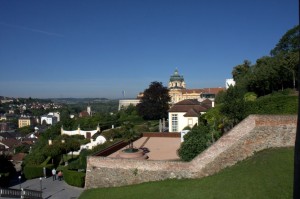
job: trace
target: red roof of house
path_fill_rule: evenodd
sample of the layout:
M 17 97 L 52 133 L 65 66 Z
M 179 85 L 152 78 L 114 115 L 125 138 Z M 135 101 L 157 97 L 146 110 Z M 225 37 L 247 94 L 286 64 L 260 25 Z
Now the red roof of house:
M 89 115 L 90 114 L 86 111 L 83 111 L 79 113 L 79 117 L 88 117 Z
M 27 154 L 23 153 L 18 153 L 14 155 L 13 155 L 11 159 L 15 162 L 18 162 L 23 161 L 23 160 Z
M 199 115 L 199 114 L 196 110 L 192 108 L 193 109 L 191 109 L 183 116 L 186 117 L 198 117 Z
M 191 108 L 192 109 L 199 114 L 201 113 L 199 112 L 206 112 L 207 110 L 207 108 L 203 106 L 196 100 L 187 99 L 182 101 L 181 101 L 173 105 L 168 111 L 169 112 L 189 112 Z M 191 114 L 191 113 L 192 112 L 188 113 Z
M 217 88 L 203 88 L 202 91 L 203 93 L 212 94 L 218 94 L 220 91 L 224 91 L 226 89 L 224 88 L 221 87 Z
M 20 145 L 20 141 L 12 138 L 7 138 L 9 139 L 4 139 L 1 141 L 0 142 L 1 143 L 5 145 L 9 148 L 12 148 L 16 146 Z
M 208 99 L 206 99 L 201 102 L 201 103 L 204 107 L 208 108 L 212 108 L 212 101 Z

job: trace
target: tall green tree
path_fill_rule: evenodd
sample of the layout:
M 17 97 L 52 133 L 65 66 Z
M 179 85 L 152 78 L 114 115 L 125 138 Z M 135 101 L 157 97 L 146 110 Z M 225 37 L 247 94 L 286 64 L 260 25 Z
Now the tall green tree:
M 273 56 L 275 56 L 281 53 L 298 52 L 299 52 L 300 48 L 300 38 L 299 40 L 300 34 L 300 30 L 299 25 L 298 25 L 293 28 L 289 30 L 284 34 L 276 45 L 274 49 L 271 50 L 270 54 Z
M 137 134 L 136 133 L 134 129 L 134 125 L 130 122 L 124 122 L 123 126 L 122 124 L 123 134 L 122 132 L 124 139 L 125 137 L 125 140 L 129 142 L 129 149 L 133 150 L 133 141 Z
M 236 86 L 231 86 L 227 89 L 226 94 L 224 97 L 224 102 L 222 106 L 221 107 L 220 112 L 224 115 L 230 120 L 231 120 L 233 125 L 237 124 L 240 121 L 245 118 L 245 110 L 244 91 L 240 89 Z
M 143 119 L 150 120 L 155 120 L 163 118 L 167 118 L 167 112 L 169 108 L 169 103 L 170 99 L 169 92 L 168 88 L 163 86 L 161 82 L 160 82 L 155 81 L 150 84 L 148 89 L 146 89 L 140 103 L 137 105 L 137 109 L 139 113 L 143 118 Z

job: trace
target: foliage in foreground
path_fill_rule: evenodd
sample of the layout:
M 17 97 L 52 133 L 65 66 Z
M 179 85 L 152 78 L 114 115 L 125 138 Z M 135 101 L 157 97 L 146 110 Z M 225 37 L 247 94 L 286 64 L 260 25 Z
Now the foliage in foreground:
M 182 199 L 240 199 L 288 199 L 292 198 L 293 174 L 293 148 L 281 148 L 279 149 L 271 149 L 260 152 L 254 156 L 230 168 L 225 169 L 219 173 L 215 175 L 201 179 L 195 179 L 191 180 L 187 179 L 181 180 L 169 180 L 157 182 L 146 183 L 124 187 L 93 189 L 84 191 L 79 198 L 82 199 L 106 198 L 115 199 L 140 199 L 141 197 L 144 199 L 163 198 Z
M 85 173 L 76 171 L 69 170 L 65 169 L 64 171 L 63 169 L 63 177 L 66 183 L 73 186 L 80 187 L 84 187 L 85 181 Z
M 211 136 L 209 130 L 208 126 L 198 126 L 200 127 L 195 127 L 188 133 L 184 136 L 184 141 L 181 145 L 178 151 L 178 154 L 182 161 L 190 161 L 200 153 L 206 149 L 210 143 Z

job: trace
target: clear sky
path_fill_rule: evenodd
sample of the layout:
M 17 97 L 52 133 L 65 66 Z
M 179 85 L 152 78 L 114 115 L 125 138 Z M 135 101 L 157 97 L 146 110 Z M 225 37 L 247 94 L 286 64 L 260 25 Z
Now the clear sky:
M 178 68 L 180 74 L 184 76 L 188 88 L 225 87 L 225 79 L 232 77 L 231 72 L 234 66 L 241 64 L 246 58 L 253 63 L 259 58 L 269 54 L 284 33 L 299 23 L 298 18 L 298 0 L 119 0 L 0 0 L 0 95 L 14 97 L 31 97 L 35 98 L 62 97 L 96 97 L 121 98 L 124 89 L 127 98 L 134 97 L 141 91 L 147 88 L 152 81 L 158 81 L 167 86 L 171 74 Z

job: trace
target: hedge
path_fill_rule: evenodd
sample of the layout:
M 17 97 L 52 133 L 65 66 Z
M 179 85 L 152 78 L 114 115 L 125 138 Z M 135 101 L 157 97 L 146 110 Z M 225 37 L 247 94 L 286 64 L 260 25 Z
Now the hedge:
M 49 164 L 44 166 L 43 166 L 41 165 L 29 165 L 24 167 L 23 171 L 26 179 L 31 179 L 35 178 L 42 177 L 44 176 L 43 171 L 43 169 L 45 166 L 46 170 L 46 174 L 47 176 L 51 176 L 52 175 L 51 172 L 52 168 L 54 167 L 53 164 Z
M 72 186 L 80 187 L 84 187 L 85 183 L 85 173 L 71 170 L 64 169 L 66 170 L 63 170 L 63 178 L 67 184 L 71 185 Z

